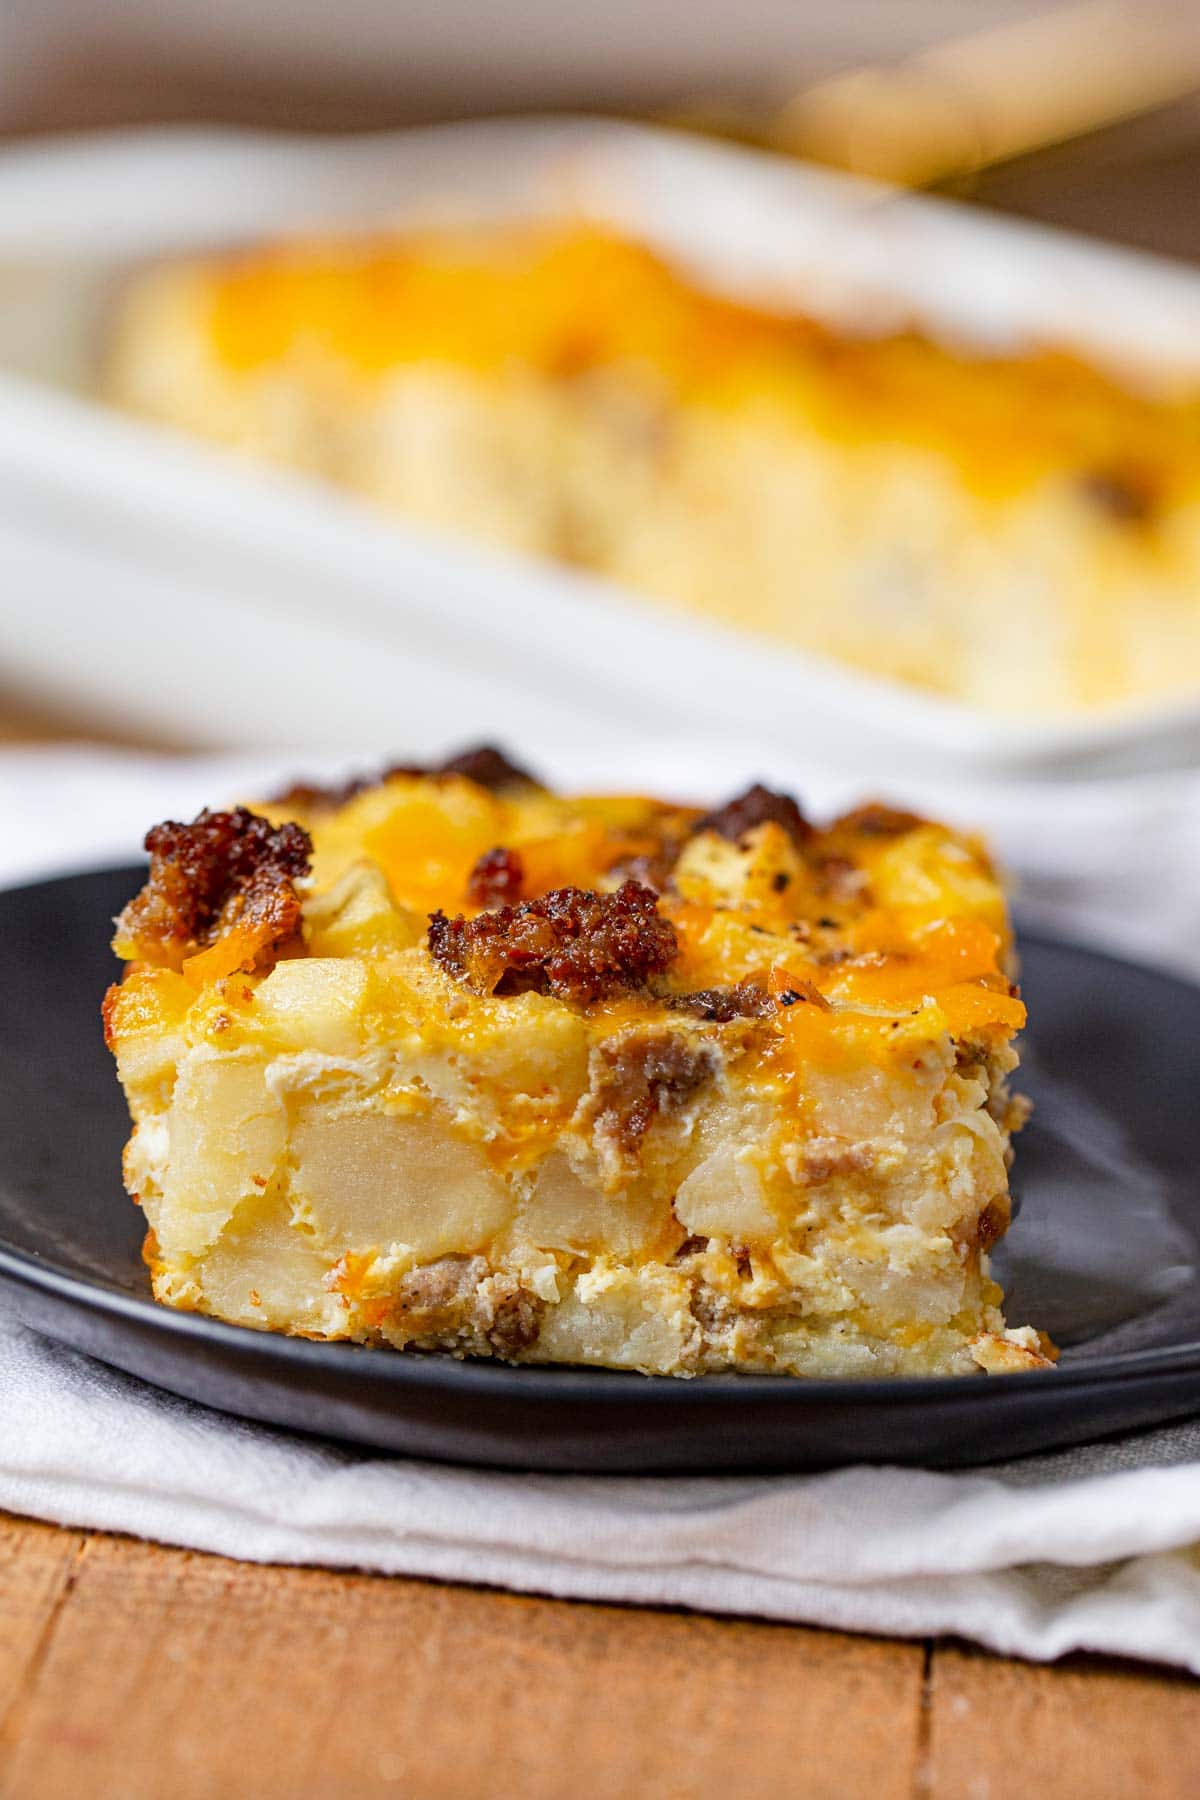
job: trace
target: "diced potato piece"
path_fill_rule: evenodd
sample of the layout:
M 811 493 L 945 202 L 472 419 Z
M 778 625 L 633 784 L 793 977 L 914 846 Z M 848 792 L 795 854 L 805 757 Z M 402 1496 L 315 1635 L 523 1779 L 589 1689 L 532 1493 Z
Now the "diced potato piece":
M 267 1328 L 322 1331 L 336 1329 L 341 1309 L 339 1299 L 322 1285 L 331 1260 L 317 1249 L 309 1232 L 292 1223 L 287 1199 L 277 1191 L 247 1200 L 224 1229 L 200 1266 L 199 1277 L 207 1301 L 219 1316 L 240 1323 Z
M 261 1060 L 223 1055 L 201 1048 L 190 1051 L 181 1064 L 169 1115 L 170 1154 L 157 1227 L 161 1250 L 166 1258 L 199 1256 L 208 1248 L 243 1199 L 266 1188 L 283 1154 L 285 1138 L 284 1110 L 268 1089 Z
M 673 879 L 684 898 L 711 902 L 717 899 L 733 905 L 741 898 L 745 882 L 746 860 L 736 845 L 712 830 L 694 834 L 685 846 L 677 862 Z
M 382 1250 L 394 1244 L 409 1245 L 422 1260 L 450 1253 L 476 1252 L 509 1222 L 512 1203 L 507 1187 L 489 1168 L 479 1149 L 454 1135 L 441 1118 L 372 1112 L 334 1112 L 317 1107 L 297 1117 L 292 1138 L 295 1167 L 292 1192 L 309 1210 L 317 1230 L 338 1253 Z
M 425 919 L 396 905 L 383 872 L 371 861 L 356 861 L 328 890 L 307 900 L 304 910 L 306 935 L 313 957 L 350 957 L 406 949 L 419 942 L 425 930 Z
M 929 1133 L 935 1122 L 935 1101 L 953 1061 L 953 1048 L 948 1041 L 922 1043 L 912 1052 L 912 1067 L 871 1067 L 830 1073 L 814 1067 L 806 1071 L 805 1089 L 816 1131 L 858 1143 L 897 1137 L 913 1142 Z
M 698 1328 L 690 1311 L 688 1287 L 674 1272 L 652 1268 L 639 1273 L 618 1267 L 585 1274 L 559 1305 L 549 1307 L 543 1319 L 538 1348 L 540 1358 L 661 1372 L 676 1369 L 685 1363 L 698 1338 Z
M 1004 940 L 1008 933 L 1004 894 L 982 855 L 937 824 L 926 824 L 885 845 L 871 863 L 871 888 L 880 906 L 924 911 L 940 919 L 961 916 L 986 921 Z
M 876 1234 L 869 1245 L 853 1234 L 843 1249 L 833 1237 L 822 1246 L 825 1266 L 852 1291 L 857 1307 L 867 1309 L 881 1329 L 892 1330 L 906 1323 L 942 1323 L 950 1320 L 963 1305 L 967 1272 L 950 1237 L 930 1235 L 909 1225 L 896 1225 Z
M 545 1159 L 521 1208 L 522 1231 L 538 1248 L 586 1251 L 603 1248 L 615 1255 L 636 1255 L 660 1243 L 670 1234 L 674 1224 L 666 1203 L 649 1192 L 639 1192 L 634 1186 L 612 1196 L 604 1192 L 598 1182 L 589 1185 L 572 1167 L 566 1156 L 556 1151 Z
M 680 1223 L 690 1235 L 725 1237 L 738 1242 L 775 1239 L 779 1231 L 779 1223 L 767 1204 L 760 1179 L 746 1152 L 725 1144 L 714 1151 L 682 1183 L 675 1197 L 674 1210 Z
M 790 836 L 777 822 L 769 821 L 753 829 L 743 847 L 710 830 L 696 833 L 685 846 L 674 871 L 674 883 L 685 898 L 734 905 L 751 901 L 760 914 L 786 911 L 787 905 L 779 897 L 805 884 L 804 865 Z
M 334 1056 L 353 1056 L 362 1046 L 362 1017 L 368 982 L 367 966 L 357 960 L 326 957 L 307 957 L 280 962 L 256 990 L 255 1011 L 260 1025 L 277 1044 L 289 1050 L 308 1050 Z

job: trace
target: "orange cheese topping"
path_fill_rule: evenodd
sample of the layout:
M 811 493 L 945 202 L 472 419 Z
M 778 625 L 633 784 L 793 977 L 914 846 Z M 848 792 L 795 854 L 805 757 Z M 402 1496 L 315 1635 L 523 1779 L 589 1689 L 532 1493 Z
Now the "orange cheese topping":
M 558 382 L 613 366 L 649 378 L 677 397 L 719 406 L 770 407 L 830 436 L 861 442 L 899 438 L 953 457 L 980 491 L 1006 492 L 1052 470 L 1124 484 L 1156 503 L 1200 486 L 1200 404 L 1190 398 L 1167 404 L 1135 394 L 1072 356 L 1048 350 L 1015 357 L 956 353 L 913 332 L 872 339 L 838 334 L 807 319 L 756 309 L 704 291 L 643 247 L 583 225 L 411 237 L 297 242 L 218 264 L 208 287 L 210 339 L 216 356 L 231 370 L 249 372 L 279 365 L 339 367 L 351 381 L 371 381 L 406 364 L 441 363 L 495 376 L 526 368 Z
M 533 785 L 499 795 L 459 777 L 398 776 L 358 794 L 345 805 L 301 816 L 313 836 L 315 885 L 321 890 L 363 857 L 379 866 L 397 906 L 413 916 L 412 938 L 419 938 L 433 909 L 472 918 L 481 908 L 472 895 L 471 872 L 480 858 L 500 848 L 513 853 L 521 884 L 515 898 L 529 900 L 560 886 L 612 891 L 630 874 L 659 888 L 658 911 L 673 927 L 679 948 L 665 977 L 646 993 L 610 996 L 596 1004 L 608 1028 L 661 1012 L 664 997 L 755 981 L 777 996 L 795 993 L 775 1014 L 789 1041 L 815 1055 L 849 1037 L 884 1054 L 888 1032 L 875 1030 L 880 1014 L 904 1020 L 935 1002 L 950 1033 L 1016 1032 L 1025 1018 L 1005 971 L 1011 942 L 1003 894 L 983 847 L 945 827 L 906 815 L 852 815 L 798 844 L 775 822 L 763 823 L 732 843 L 702 826 L 701 811 L 632 795 L 561 798 Z
M 554 958 L 554 919 L 569 913 L 573 930 L 610 932 L 604 956 L 630 954 L 629 975 L 594 976 L 585 952 L 576 977 L 542 988 L 587 1016 L 591 1035 L 679 1017 L 744 1022 L 781 1078 L 790 1082 L 805 1064 L 887 1063 L 932 1036 L 1008 1038 L 1024 1024 L 1024 1009 L 1007 976 L 1010 936 L 1002 892 L 982 846 L 946 827 L 876 806 L 815 830 L 791 801 L 758 788 L 714 814 L 638 796 L 559 797 L 527 780 L 495 791 L 461 775 L 400 773 L 329 802 L 311 790 L 273 808 L 275 826 L 293 818 L 312 839 L 312 878 L 303 884 L 305 928 L 279 954 L 361 959 L 364 1003 L 379 1041 L 404 1018 L 427 1031 L 448 1008 L 441 982 L 454 980 L 453 1032 L 502 1029 L 505 987 L 496 985 L 508 965 L 507 932 L 517 931 L 522 954 Z M 238 916 L 174 972 L 148 968 L 109 1007 L 127 1033 L 200 1002 L 197 1029 L 253 1035 L 255 987 L 270 965 L 258 969 Z M 506 879 L 502 894 L 491 897 L 475 878 L 498 861 Z M 531 919 L 506 925 L 497 908 L 527 903 Z M 348 879 L 359 884 L 347 915 L 336 898 Z M 642 884 L 623 914 L 618 892 L 629 879 Z M 540 903 L 557 888 L 569 890 L 558 909 Z M 471 927 L 473 951 L 460 932 L 482 913 L 498 914 Z M 438 951 L 430 920 L 442 916 Z M 365 890 L 353 871 L 373 870 Z M 536 1081 L 525 1097 L 536 1112 Z

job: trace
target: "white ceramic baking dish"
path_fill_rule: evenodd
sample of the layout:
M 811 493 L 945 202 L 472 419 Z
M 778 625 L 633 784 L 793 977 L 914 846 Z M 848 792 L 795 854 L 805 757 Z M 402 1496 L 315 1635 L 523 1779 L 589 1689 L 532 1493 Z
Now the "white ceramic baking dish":
M 132 266 L 160 254 L 313 226 L 561 214 L 601 219 L 664 248 L 712 285 L 871 329 L 912 321 L 942 337 L 974 345 L 1067 344 L 1142 381 L 1200 378 L 1200 276 L 1162 262 L 731 148 L 643 128 L 586 120 L 518 120 L 337 141 L 173 129 L 37 145 L 0 155 L 0 682 L 186 742 L 425 745 L 454 736 L 751 731 L 790 752 L 871 765 L 965 763 L 982 773 L 1194 761 L 1200 754 L 1200 700 L 1031 722 L 995 718 L 795 652 L 678 616 L 594 578 L 477 548 L 404 525 L 302 477 L 260 469 L 117 414 L 87 395 L 110 294 Z

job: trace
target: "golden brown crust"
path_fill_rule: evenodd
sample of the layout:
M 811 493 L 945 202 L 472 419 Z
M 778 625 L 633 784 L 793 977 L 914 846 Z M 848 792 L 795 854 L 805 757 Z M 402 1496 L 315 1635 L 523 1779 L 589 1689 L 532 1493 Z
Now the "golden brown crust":
M 989 1252 L 1006 1233 L 1011 1222 L 1011 1198 L 1006 1192 L 994 1196 L 979 1214 L 976 1229 L 976 1242 L 982 1251 Z
M 148 831 L 144 844 L 151 858 L 148 881 L 116 921 L 116 940 L 124 956 L 177 969 L 189 957 L 227 937 L 236 936 L 239 953 L 232 967 L 252 967 L 299 933 L 302 906 L 295 884 L 310 872 L 312 846 L 309 834 L 292 821 L 278 826 L 241 806 L 229 812 L 202 811 L 190 825 L 166 820 Z
M 116 1042 L 115 1025 L 116 1009 L 120 996 L 120 983 L 111 983 L 106 991 L 101 1008 L 103 1035 L 106 1048 L 111 1052 L 115 1051 Z
M 439 910 L 431 915 L 428 936 L 430 953 L 447 974 L 478 994 L 546 993 L 582 1007 L 615 993 L 645 987 L 651 976 L 665 973 L 679 948 L 673 925 L 659 914 L 654 891 L 629 880 L 611 895 L 573 887 L 558 888 L 532 901 L 483 913 L 473 920 L 451 919 Z

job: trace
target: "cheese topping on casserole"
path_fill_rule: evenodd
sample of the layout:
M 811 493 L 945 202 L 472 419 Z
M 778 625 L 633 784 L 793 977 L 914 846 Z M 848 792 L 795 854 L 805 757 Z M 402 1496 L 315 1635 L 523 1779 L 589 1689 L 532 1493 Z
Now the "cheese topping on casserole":
M 148 1218 L 146 1256 L 159 1300 L 265 1329 L 522 1361 L 589 1363 L 679 1375 L 730 1368 L 820 1377 L 1045 1367 L 1050 1351 L 1032 1329 L 1006 1330 L 986 1253 L 1007 1226 L 1009 1138 L 1024 1110 L 1006 1087 L 1024 1011 L 1006 971 L 1011 947 L 1003 897 L 982 846 L 935 823 L 872 804 L 817 830 L 792 798 L 757 786 L 712 812 L 636 796 L 559 797 L 489 750 L 425 771 L 404 767 L 333 792 L 301 787 L 254 813 L 242 808 L 152 830 L 149 882 L 117 921 L 116 948 L 129 967 L 105 1002 L 106 1029 L 136 1125 L 125 1156 L 126 1183 Z
M 119 315 L 106 379 L 118 402 L 230 446 L 330 478 L 409 518 L 596 570 L 680 608 L 993 709 L 1043 714 L 1200 687 L 1200 405 L 1137 395 L 1072 357 L 1043 350 L 1014 358 L 955 351 L 912 333 L 869 340 L 710 294 L 640 246 L 580 225 L 298 243 L 150 271 L 130 288 Z

